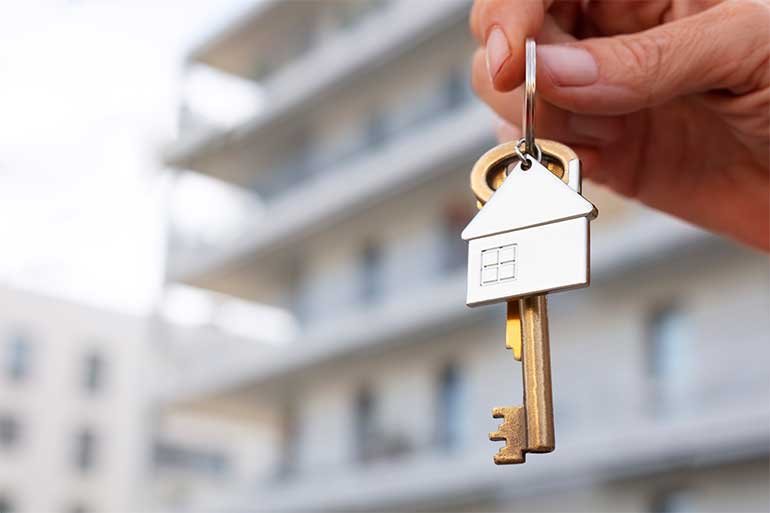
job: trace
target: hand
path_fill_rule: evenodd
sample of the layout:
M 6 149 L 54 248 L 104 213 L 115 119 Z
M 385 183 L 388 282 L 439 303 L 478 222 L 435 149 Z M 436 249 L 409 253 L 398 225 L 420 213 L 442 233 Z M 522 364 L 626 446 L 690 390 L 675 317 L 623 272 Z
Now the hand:
M 566 1 L 543 0 L 476 0 L 471 15 L 471 29 L 482 47 L 474 54 L 472 78 L 475 92 L 505 120 L 501 134 L 510 140 L 519 137 L 521 116 L 525 37 L 534 36 L 537 41 L 537 77 L 536 136 L 570 144 L 581 157 L 585 176 L 620 193 L 681 218 L 766 251 L 770 250 L 770 3 L 757 1 L 681 0 L 622 1 L 614 0 Z

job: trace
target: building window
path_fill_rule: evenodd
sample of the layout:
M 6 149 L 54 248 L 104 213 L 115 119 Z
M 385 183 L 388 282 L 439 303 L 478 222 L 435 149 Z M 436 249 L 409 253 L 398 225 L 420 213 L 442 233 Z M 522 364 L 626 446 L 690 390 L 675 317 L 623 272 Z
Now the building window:
M 31 343 L 25 335 L 17 334 L 12 337 L 8 342 L 6 359 L 6 372 L 11 381 L 20 382 L 25 380 L 28 376 L 30 372 L 31 358 Z
M 456 365 L 449 364 L 440 370 L 438 382 L 438 390 L 436 403 L 437 407 L 436 414 L 436 426 L 437 440 L 441 448 L 449 450 L 457 448 L 460 444 L 462 437 L 463 399 L 463 386 L 461 373 Z
M 15 510 L 13 505 L 9 498 L 4 496 L 0 496 L 0 513 L 13 513 Z
M 666 491 L 655 496 L 652 501 L 649 509 L 650 513 L 688 513 L 696 511 L 692 498 L 692 494 L 686 490 L 679 489 Z
M 74 466 L 81 472 L 86 472 L 90 470 L 95 466 L 96 458 L 97 443 L 95 434 L 91 430 L 86 428 L 77 433 L 75 439 L 75 457 Z
M 692 372 L 693 340 L 689 320 L 681 309 L 672 304 L 653 310 L 647 321 L 647 371 L 652 387 L 653 396 L 651 403 L 656 409 L 656 413 L 670 413 L 683 406 L 687 399 L 687 387 L 693 379 Z
M 298 421 L 295 408 L 291 403 L 285 406 L 282 418 L 282 428 L 280 434 L 280 439 L 279 458 L 276 473 L 276 477 L 280 480 L 287 479 L 295 473 L 297 461 L 297 449 L 299 442 L 299 436 Z
M 460 70 L 454 70 L 449 73 L 444 86 L 447 108 L 451 109 L 455 109 L 464 104 L 468 99 L 472 97 L 471 93 L 470 80 L 469 76 L 464 72 Z
M 441 265 L 444 272 L 451 272 L 465 267 L 467 259 L 467 244 L 461 237 L 461 232 L 473 216 L 473 215 L 465 205 L 460 204 L 456 205 L 450 205 L 446 210 L 443 219 L 443 228 Z
M 373 453 L 373 443 L 376 437 L 375 412 L 375 399 L 369 388 L 363 388 L 356 394 L 354 405 L 354 435 L 356 459 L 361 462 L 370 460 Z
M 77 503 L 73 505 L 72 505 L 67 509 L 68 513 L 87 513 L 91 510 L 88 507 L 81 503 Z
M 83 364 L 82 383 L 84 390 L 90 393 L 97 393 L 103 388 L 105 377 L 105 367 L 106 363 L 103 355 L 96 350 L 87 354 L 84 359 Z
M 386 141 L 388 134 L 386 118 L 383 113 L 376 113 L 371 115 L 366 125 L 365 132 L 365 136 L 366 146 L 370 148 L 378 147 Z
M 383 290 L 383 254 L 381 246 L 373 243 L 369 243 L 364 246 L 360 256 L 361 262 L 361 287 L 360 298 L 365 303 L 374 303 L 381 297 Z
M 21 429 L 18 420 L 14 417 L 8 414 L 0 415 L 0 447 L 5 448 L 10 448 L 14 446 L 19 442 Z
M 226 455 L 220 451 L 204 448 L 192 448 L 170 442 L 158 441 L 153 446 L 153 462 L 156 467 L 164 469 L 176 469 L 212 477 L 219 477 L 225 475 L 229 469 L 229 463 Z

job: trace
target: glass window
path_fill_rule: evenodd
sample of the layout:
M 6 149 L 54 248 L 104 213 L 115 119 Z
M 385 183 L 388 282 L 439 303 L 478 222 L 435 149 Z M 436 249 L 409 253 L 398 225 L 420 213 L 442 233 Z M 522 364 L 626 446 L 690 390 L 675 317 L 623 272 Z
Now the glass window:
M 15 334 L 8 342 L 6 361 L 6 373 L 11 380 L 17 382 L 24 381 L 28 376 L 30 372 L 31 358 L 31 343 L 25 335 L 19 334 Z
M 464 268 L 467 260 L 467 244 L 461 237 L 461 232 L 473 216 L 473 212 L 464 204 L 450 205 L 445 211 L 443 221 L 443 230 L 441 262 L 443 271 L 449 272 Z
M 356 458 L 360 461 L 365 461 L 370 460 L 373 454 L 373 449 L 372 443 L 375 437 L 375 400 L 373 395 L 368 388 L 362 388 L 357 394 L 355 398 L 354 409 L 354 434 Z
M 373 113 L 369 119 L 366 126 L 365 135 L 366 145 L 369 147 L 377 147 L 384 143 L 387 138 L 387 122 L 384 114 L 380 113 Z
M 20 426 L 18 420 L 14 417 L 5 413 L 4 415 L 0 415 L 0 447 L 4 447 L 8 448 L 17 444 L 20 437 Z
M 277 471 L 276 474 L 279 479 L 285 479 L 293 475 L 296 470 L 297 458 L 297 449 L 300 435 L 298 427 L 298 422 L 294 406 L 290 404 L 284 408 L 280 438 L 280 451 Z
M 675 406 L 683 406 L 687 392 L 686 387 L 690 384 L 693 377 L 692 372 L 693 343 L 689 320 L 681 309 L 673 305 L 669 305 L 654 309 L 648 320 L 647 371 L 654 388 L 653 404 L 659 409 L 668 410 Z
M 9 498 L 8 498 L 4 496 L 0 496 L 0 513 L 12 513 L 15 511 L 12 503 Z
M 451 71 L 445 81 L 445 95 L 448 109 L 453 109 L 457 108 L 463 104 L 472 97 L 469 76 L 463 71 L 457 69 Z
M 214 477 L 223 475 L 229 470 L 229 464 L 226 454 L 216 450 L 203 448 L 192 448 L 173 443 L 158 440 L 153 447 L 153 457 L 155 466 L 162 468 L 168 468 L 181 469 Z
M 463 399 L 463 386 L 461 373 L 455 364 L 449 364 L 444 367 L 439 374 L 437 399 L 436 422 L 437 439 L 440 446 L 445 449 L 450 450 L 459 447 L 462 437 Z
M 77 433 L 75 439 L 75 459 L 74 464 L 77 469 L 82 472 L 88 471 L 95 466 L 96 454 L 96 436 L 91 430 L 86 428 Z
M 87 392 L 94 393 L 98 392 L 103 388 L 105 376 L 105 360 L 101 353 L 94 351 L 87 354 L 84 359 L 82 382 L 84 388 Z
M 77 503 L 69 507 L 67 511 L 70 513 L 87 513 L 91 510 L 88 507 L 83 504 L 79 503 Z
M 365 303 L 371 303 L 375 302 L 381 297 L 383 290 L 383 254 L 381 246 L 373 243 L 368 243 L 364 247 L 361 253 L 361 267 L 360 271 L 361 287 L 360 298 Z
M 691 493 L 685 490 L 670 490 L 659 494 L 651 501 L 650 513 L 687 513 L 696 511 L 693 502 Z

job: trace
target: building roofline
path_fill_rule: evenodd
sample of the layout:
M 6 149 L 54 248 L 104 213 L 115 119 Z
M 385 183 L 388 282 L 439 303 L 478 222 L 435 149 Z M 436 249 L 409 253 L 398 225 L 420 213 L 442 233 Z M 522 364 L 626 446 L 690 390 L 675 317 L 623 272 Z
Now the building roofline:
M 185 62 L 206 62 L 206 54 L 215 49 L 225 41 L 231 38 L 236 37 L 243 31 L 250 27 L 259 18 L 267 15 L 273 9 L 280 5 L 281 0 L 261 0 L 249 7 L 238 9 L 219 24 L 199 41 L 193 45 L 185 58 Z
M 254 225 L 244 231 L 250 235 L 241 239 L 237 246 L 230 246 L 207 257 L 202 257 L 192 265 L 168 274 L 167 281 L 189 283 L 204 281 L 206 275 L 231 265 L 236 265 L 246 259 L 252 260 L 286 246 L 323 226 L 333 226 L 343 215 L 347 219 L 368 205 L 367 200 L 400 193 L 410 184 L 427 181 L 452 168 L 449 164 L 482 151 L 494 136 L 488 108 L 479 104 L 473 104 L 450 118 L 441 118 L 441 126 L 419 131 L 416 136 L 411 136 L 387 150 L 378 159 L 388 167 L 395 154 L 400 160 L 400 166 L 389 173 L 362 172 L 373 168 L 373 160 L 369 158 L 353 162 L 349 169 L 341 169 L 322 183 L 319 179 L 317 186 L 326 191 L 333 189 L 337 191 L 334 195 L 323 195 L 329 202 L 317 206 L 305 196 L 285 198 Z M 426 144 L 426 138 L 442 142 L 440 144 Z M 307 207 L 299 211 L 294 207 L 301 203 Z M 332 188 L 333 182 L 341 185 Z M 300 192 L 305 195 L 308 188 Z
M 392 37 L 373 40 L 365 50 L 347 60 L 336 59 L 332 66 L 327 62 L 323 69 L 309 75 L 305 69 L 297 69 L 291 77 L 285 76 L 283 82 L 303 86 L 292 95 L 279 96 L 266 103 L 267 107 L 240 125 L 222 132 L 215 132 L 188 142 L 173 143 L 165 152 L 164 161 L 167 166 L 195 170 L 194 161 L 209 152 L 219 150 L 233 143 L 254 137 L 278 121 L 285 119 L 298 112 L 311 101 L 319 101 L 322 96 L 328 96 L 343 83 L 361 75 L 368 70 L 386 65 L 396 57 L 428 40 L 435 34 L 465 16 L 467 11 L 467 0 L 444 0 L 431 3 L 417 16 L 412 16 L 404 26 L 389 26 Z M 274 83 L 274 87 L 267 86 L 267 90 L 284 90 L 281 86 Z

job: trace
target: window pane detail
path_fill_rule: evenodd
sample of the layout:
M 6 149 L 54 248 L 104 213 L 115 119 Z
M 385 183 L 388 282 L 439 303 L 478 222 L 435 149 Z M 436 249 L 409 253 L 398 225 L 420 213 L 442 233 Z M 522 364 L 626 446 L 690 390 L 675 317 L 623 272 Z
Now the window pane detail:
M 6 373 L 10 380 L 17 382 L 24 381 L 28 376 L 30 371 L 31 357 L 31 344 L 25 335 L 15 335 L 9 340 L 7 349 L 6 360 Z
M 383 253 L 381 247 L 375 244 L 367 244 L 363 249 L 361 256 L 361 264 L 360 275 L 361 283 L 361 300 L 366 303 L 373 303 L 380 299 L 383 291 Z
M 97 352 L 93 352 L 85 356 L 84 362 L 82 380 L 83 388 L 88 392 L 93 393 L 97 392 L 103 388 L 105 368 L 105 361 L 102 355 Z
M 75 458 L 74 465 L 79 471 L 84 472 L 90 470 L 95 466 L 96 454 L 96 438 L 94 433 L 88 429 L 84 429 L 76 434 L 75 443 Z
M 693 342 L 689 320 L 682 310 L 674 306 L 667 306 L 653 311 L 648 320 L 647 332 L 648 336 L 647 347 L 647 372 L 653 388 L 652 404 L 657 413 L 670 413 L 684 407 L 687 400 L 687 389 L 694 377 L 692 372 Z
M 355 399 L 354 410 L 354 435 L 356 459 L 360 461 L 365 461 L 370 459 L 370 453 L 371 443 L 375 435 L 375 401 L 373 396 L 369 389 L 362 389 L 358 393 Z
M 19 442 L 21 428 L 17 419 L 10 415 L 4 414 L 6 415 L 0 415 L 0 447 L 7 448 L 15 446 Z
M 436 429 L 438 442 L 441 447 L 447 449 L 454 449 L 460 445 L 462 438 L 463 392 L 462 376 L 458 368 L 451 363 L 443 368 L 439 376 L 436 418 Z

